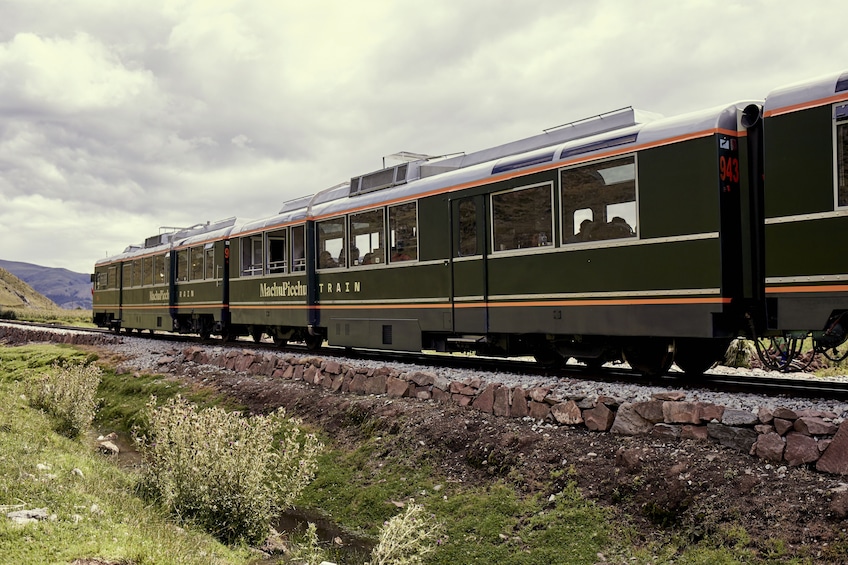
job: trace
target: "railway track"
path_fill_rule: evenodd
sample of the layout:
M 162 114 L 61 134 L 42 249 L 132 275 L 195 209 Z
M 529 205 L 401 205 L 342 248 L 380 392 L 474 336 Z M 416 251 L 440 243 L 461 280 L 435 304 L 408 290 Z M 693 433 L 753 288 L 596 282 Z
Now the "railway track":
M 200 345 L 222 345 L 271 351 L 285 351 L 293 353 L 339 357 L 356 360 L 400 363 L 428 367 L 453 369 L 492 374 L 512 374 L 538 377 L 542 379 L 565 379 L 611 383 L 621 383 L 688 390 L 702 389 L 718 392 L 755 394 L 769 396 L 795 398 L 823 398 L 837 400 L 848 400 L 848 377 L 822 378 L 810 374 L 750 373 L 746 372 L 732 373 L 711 371 L 699 376 L 687 375 L 681 372 L 673 371 L 661 376 L 646 377 L 625 365 L 607 364 L 599 370 L 579 364 L 568 364 L 556 369 L 546 368 L 531 360 L 523 359 L 485 357 L 470 355 L 448 355 L 436 353 L 395 352 L 360 350 L 329 346 L 310 351 L 305 345 L 291 343 L 281 350 L 269 341 L 255 342 L 246 337 L 227 344 L 213 340 L 203 340 L 198 337 L 164 333 L 149 334 L 125 333 L 120 335 L 131 338 L 161 340 Z M 61 326 L 43 323 L 3 320 L 4 324 L 47 329 L 114 335 L 112 331 L 102 328 Z

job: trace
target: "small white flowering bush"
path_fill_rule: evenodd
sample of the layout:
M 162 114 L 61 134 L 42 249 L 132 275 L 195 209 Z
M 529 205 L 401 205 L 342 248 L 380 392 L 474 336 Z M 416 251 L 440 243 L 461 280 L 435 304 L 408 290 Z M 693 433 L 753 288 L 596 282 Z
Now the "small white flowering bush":
M 58 430 L 73 438 L 88 429 L 95 416 L 97 407 L 96 392 L 102 377 L 102 372 L 96 365 L 76 363 L 64 367 L 58 364 L 54 364 L 51 371 L 40 376 L 30 387 L 29 393 L 32 405 L 42 409 L 59 420 Z
M 314 435 L 301 432 L 298 420 L 286 418 L 282 409 L 267 416 L 244 417 L 220 408 L 199 409 L 179 395 L 158 408 L 154 397 L 147 405 L 148 434 L 135 439 L 148 465 L 142 487 L 176 516 L 195 522 L 220 539 L 227 542 L 245 541 L 249 543 L 261 541 L 268 534 L 270 521 L 293 502 L 312 479 L 317 465 L 317 455 L 323 446 Z
M 441 526 L 433 521 L 432 517 L 425 514 L 423 506 L 415 504 L 409 504 L 403 513 L 395 516 L 386 522 L 380 532 L 378 543 L 372 551 L 370 565 L 422 565 L 423 557 L 435 550 L 433 543 L 438 543 L 441 532 Z

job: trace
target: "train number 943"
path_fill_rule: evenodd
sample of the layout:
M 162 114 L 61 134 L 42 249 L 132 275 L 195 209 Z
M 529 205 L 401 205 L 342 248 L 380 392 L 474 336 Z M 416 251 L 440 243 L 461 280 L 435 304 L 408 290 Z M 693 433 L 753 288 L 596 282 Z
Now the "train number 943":
M 721 181 L 729 181 L 735 183 L 739 182 L 739 161 L 737 157 L 721 156 L 719 161 L 720 169 L 720 175 Z

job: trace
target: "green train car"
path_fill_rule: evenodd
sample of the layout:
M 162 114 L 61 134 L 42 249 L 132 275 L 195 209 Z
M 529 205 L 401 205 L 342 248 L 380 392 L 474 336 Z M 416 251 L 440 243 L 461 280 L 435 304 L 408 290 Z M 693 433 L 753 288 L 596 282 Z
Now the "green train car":
M 645 374 L 663 373 L 675 362 L 687 372 L 700 373 L 722 356 L 729 342 L 737 336 L 790 339 L 812 334 L 819 346 L 835 347 L 846 339 L 841 320 L 848 309 L 845 260 L 827 244 L 848 232 L 848 192 L 843 155 L 848 121 L 846 79 L 841 74 L 774 91 L 765 99 L 735 103 L 672 118 L 646 117 L 628 108 L 548 130 L 538 135 L 474 153 L 443 157 L 402 153 L 387 166 L 316 194 L 286 203 L 276 216 L 251 223 L 232 220 L 164 233 L 95 265 L 94 320 L 103 327 L 197 333 L 204 337 L 271 336 L 279 345 L 291 341 L 369 349 L 463 351 L 505 356 L 531 355 L 551 365 L 571 356 L 592 366 L 623 358 Z

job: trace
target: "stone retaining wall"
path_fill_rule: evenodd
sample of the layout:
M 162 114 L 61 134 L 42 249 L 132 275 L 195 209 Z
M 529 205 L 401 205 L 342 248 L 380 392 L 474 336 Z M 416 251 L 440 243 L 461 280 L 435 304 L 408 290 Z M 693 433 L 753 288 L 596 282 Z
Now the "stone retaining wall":
M 592 431 L 629 435 L 648 435 L 668 440 L 689 439 L 716 441 L 728 447 L 777 463 L 793 466 L 807 465 L 821 472 L 848 475 L 848 425 L 835 414 L 820 411 L 761 408 L 756 414 L 713 404 L 686 401 L 684 392 L 657 393 L 648 401 L 631 403 L 608 397 L 576 399 L 558 398 L 546 387 L 523 389 L 471 378 L 461 381 L 451 381 L 434 373 L 421 371 L 403 372 L 386 367 L 374 368 L 355 367 L 324 358 L 269 355 L 249 350 L 221 350 L 214 352 L 202 347 L 186 347 L 177 355 L 160 359 L 160 365 L 176 368 L 186 362 L 216 366 L 249 374 L 260 374 L 287 380 L 301 380 L 333 392 L 415 398 L 459 405 L 500 417 L 527 418 L 567 426 L 582 426 Z

